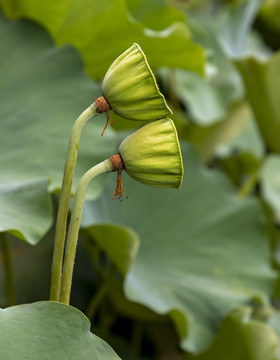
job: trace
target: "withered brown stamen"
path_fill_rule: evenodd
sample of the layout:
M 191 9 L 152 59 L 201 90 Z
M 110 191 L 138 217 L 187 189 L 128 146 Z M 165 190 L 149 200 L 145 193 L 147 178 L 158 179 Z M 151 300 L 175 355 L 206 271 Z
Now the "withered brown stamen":
M 106 129 L 108 125 L 109 122 L 111 126 L 115 123 L 114 122 L 111 118 L 108 112 L 111 108 L 108 102 L 103 95 L 102 97 L 101 97 L 99 97 L 95 102 L 96 108 L 97 106 L 97 111 L 100 113 L 104 113 L 105 111 L 107 119 L 105 126 L 101 134 L 101 136 L 103 136 Z
M 118 198 L 121 201 L 123 201 L 123 196 L 125 196 L 125 198 L 128 198 L 128 196 L 126 196 L 123 190 L 123 184 L 122 173 L 122 169 L 118 170 L 117 183 L 117 185 L 112 198 L 114 200 Z
M 112 199 L 117 199 L 117 198 L 122 201 L 123 200 L 123 196 L 125 196 L 125 198 L 128 198 L 125 194 L 123 190 L 123 185 L 122 172 L 125 167 L 121 156 L 118 152 L 118 154 L 111 157 L 110 158 L 114 171 L 118 171 L 117 182 L 116 188 L 113 195 Z
M 106 112 L 107 120 L 104 128 L 101 134 L 101 136 L 104 136 L 104 133 L 108 125 L 109 122 L 111 126 L 115 123 L 114 122 L 108 113 L 109 112 Z

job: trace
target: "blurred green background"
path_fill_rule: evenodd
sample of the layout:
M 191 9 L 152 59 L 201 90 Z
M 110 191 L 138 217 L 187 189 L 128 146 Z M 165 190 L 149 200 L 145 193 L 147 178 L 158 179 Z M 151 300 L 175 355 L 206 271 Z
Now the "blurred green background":
M 134 182 L 124 173 L 124 190 L 129 199 L 121 202 L 111 200 L 115 185 L 115 173 L 99 178 L 89 187 L 80 236 L 72 292 L 71 304 L 86 314 L 90 320 L 92 332 L 107 342 L 123 360 L 161 360 L 280 360 L 279 224 L 280 216 L 280 0 L 222 1 L 184 0 L 0 0 L 0 208 L 1 266 L 0 299 L 2 307 L 48 299 L 55 216 L 69 134 L 74 121 L 81 112 L 101 95 L 101 82 L 109 66 L 118 56 L 136 41 L 142 48 L 172 111 L 181 144 L 185 173 L 181 190 L 150 188 Z M 112 115 L 116 124 L 101 137 L 105 119 L 103 114 L 87 125 L 82 137 L 74 183 L 74 190 L 82 174 L 92 166 L 116 153 L 121 139 L 142 124 Z M 15 297 L 11 288 L 7 288 L 7 271 L 8 247 L 10 248 Z M 88 359 L 82 349 L 78 359 Z M 111 359 L 104 350 L 100 359 Z

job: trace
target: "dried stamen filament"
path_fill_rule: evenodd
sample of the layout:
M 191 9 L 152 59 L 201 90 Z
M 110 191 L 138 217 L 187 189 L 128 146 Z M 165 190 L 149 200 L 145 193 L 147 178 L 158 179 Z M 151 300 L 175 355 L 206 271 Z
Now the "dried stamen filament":
M 118 172 L 117 181 L 117 185 L 112 198 L 113 200 L 118 199 L 121 201 L 123 201 L 123 195 L 126 198 L 128 198 L 128 196 L 126 196 L 123 190 L 123 184 L 122 173 L 122 169 L 119 169 Z
M 111 126 L 115 123 L 114 122 L 106 110 L 106 114 L 107 120 L 105 126 L 101 134 L 101 136 L 104 136 L 104 133 L 108 125 L 109 122 Z

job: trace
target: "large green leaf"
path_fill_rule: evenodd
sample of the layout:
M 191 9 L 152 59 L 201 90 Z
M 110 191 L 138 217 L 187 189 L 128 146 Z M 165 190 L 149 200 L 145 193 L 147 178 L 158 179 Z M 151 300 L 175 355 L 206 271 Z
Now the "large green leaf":
M 90 333 L 90 324 L 87 318 L 79 311 L 72 307 L 58 303 L 50 302 L 38 302 L 36 303 L 12 307 L 5 309 L 0 309 L 0 358 L 7 360 L 35 359 L 46 360 L 54 359 L 65 360 L 73 359 L 78 360 L 116 360 L 120 359 L 109 346 L 104 341 Z
M 9 231 L 33 244 L 37 242 L 48 229 L 51 222 L 51 210 L 47 192 L 55 192 L 60 188 L 69 135 L 73 124 L 78 115 L 100 95 L 100 87 L 88 79 L 84 73 L 81 61 L 76 52 L 69 47 L 54 48 L 50 38 L 41 28 L 28 21 L 14 22 L 7 21 L 1 15 L 0 20 L 0 35 L 1 39 L 0 48 L 1 57 L 0 78 L 0 153 L 0 231 Z M 82 138 L 76 176 L 74 182 L 75 187 L 81 175 L 92 166 L 113 154 L 113 147 L 112 136 L 109 131 L 103 139 L 100 135 L 104 120 L 101 116 L 87 126 Z M 96 180 L 95 185 L 88 194 L 93 197 L 97 196 L 103 187 L 104 179 Z
M 178 97 L 187 108 L 195 122 L 202 126 L 206 126 L 221 121 L 221 119 L 227 116 L 230 104 L 237 101 L 243 95 L 241 83 L 236 77 L 236 73 L 228 69 L 224 69 L 228 73 L 223 75 L 222 69 L 216 76 L 211 76 L 207 79 L 203 78 L 197 74 L 181 70 L 176 73 L 178 85 L 177 92 Z M 223 82 L 218 80 L 223 77 Z
M 192 359 L 195 360 L 258 360 L 275 360 L 279 342 L 276 332 L 268 326 L 260 321 L 250 320 L 250 309 L 245 308 L 231 314 L 223 323 L 215 340 L 209 349 L 203 354 Z
M 152 67 L 167 66 L 183 68 L 203 73 L 204 53 L 201 47 L 190 40 L 189 30 L 184 23 L 177 22 L 167 29 L 161 32 L 156 32 L 147 29 L 140 23 L 132 19 L 123 0 L 89 0 L 85 1 L 75 0 L 68 0 L 60 1 L 58 6 L 57 0 L 15 0 L 1 0 L 0 4 L 7 15 L 12 18 L 27 17 L 37 21 L 45 26 L 59 44 L 71 43 L 80 51 L 84 59 L 89 74 L 95 78 L 101 79 L 115 58 L 135 42 L 139 43 L 145 52 Z
M 241 77 L 232 62 L 225 54 L 224 50 L 219 41 L 219 25 L 221 22 L 221 16 L 215 12 L 208 11 L 191 14 L 190 18 L 191 20 L 190 24 L 194 39 L 206 49 L 208 56 L 206 70 L 207 77 L 202 77 L 197 74 L 188 71 L 178 70 L 174 81 L 177 86 L 176 95 L 186 107 L 192 118 L 195 122 L 203 126 L 219 121 L 226 116 L 231 104 L 235 103 L 244 97 L 244 90 Z
M 181 336 L 183 348 L 196 352 L 204 349 L 211 341 L 215 333 L 215 329 L 227 313 L 255 296 L 265 302 L 273 286 L 275 275 L 270 266 L 270 257 L 264 217 L 259 203 L 253 199 L 241 199 L 237 197 L 231 184 L 221 173 L 207 170 L 200 165 L 197 155 L 190 146 L 186 146 L 183 152 L 185 174 L 181 190 L 166 190 L 142 186 L 124 176 L 124 191 L 130 198 L 122 203 L 111 201 L 111 194 L 114 189 L 114 184 L 95 202 L 87 204 L 85 209 L 84 226 L 100 223 L 119 223 L 130 227 L 140 235 L 140 248 L 134 264 L 125 281 L 125 291 L 128 299 L 142 304 L 161 314 L 170 313 Z
M 243 79 L 248 99 L 252 108 L 260 130 L 269 150 L 279 152 L 280 148 L 278 139 L 278 135 L 280 128 L 280 97 L 278 89 L 280 78 L 280 56 L 279 52 L 271 56 L 260 41 L 254 43 L 247 41 L 252 34 L 251 31 L 252 24 L 263 1 L 264 0 L 254 0 L 240 3 L 229 8 L 222 26 L 220 30 L 220 36 L 221 42 L 225 50 L 230 57 L 236 60 L 236 64 Z
M 185 21 L 185 17 L 183 13 L 180 12 L 169 4 L 166 0 L 152 0 L 154 1 L 146 0 L 126 0 L 127 5 L 130 12 L 134 18 L 142 23 L 150 29 L 158 30 L 162 30 L 166 28 L 176 21 Z
M 8 232 L 35 245 L 51 225 L 52 220 L 51 217 L 52 213 L 49 195 L 47 191 L 48 183 L 47 179 L 40 180 L 40 179 L 30 180 L 25 182 L 19 181 L 14 181 L 13 175 L 11 178 L 11 183 L 5 182 L 0 185 L 0 232 Z M 5 156 L 3 152 L 1 156 Z

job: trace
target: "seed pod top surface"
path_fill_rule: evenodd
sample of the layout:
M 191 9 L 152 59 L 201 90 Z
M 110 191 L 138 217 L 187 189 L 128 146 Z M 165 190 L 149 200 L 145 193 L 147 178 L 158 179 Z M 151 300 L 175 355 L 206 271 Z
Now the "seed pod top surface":
M 172 113 L 158 87 L 154 76 L 150 68 L 145 55 L 138 44 L 134 44 L 116 59 L 107 71 L 102 84 L 102 90 L 103 94 L 113 111 L 124 118 L 132 120 L 156 120 L 164 117 Z

